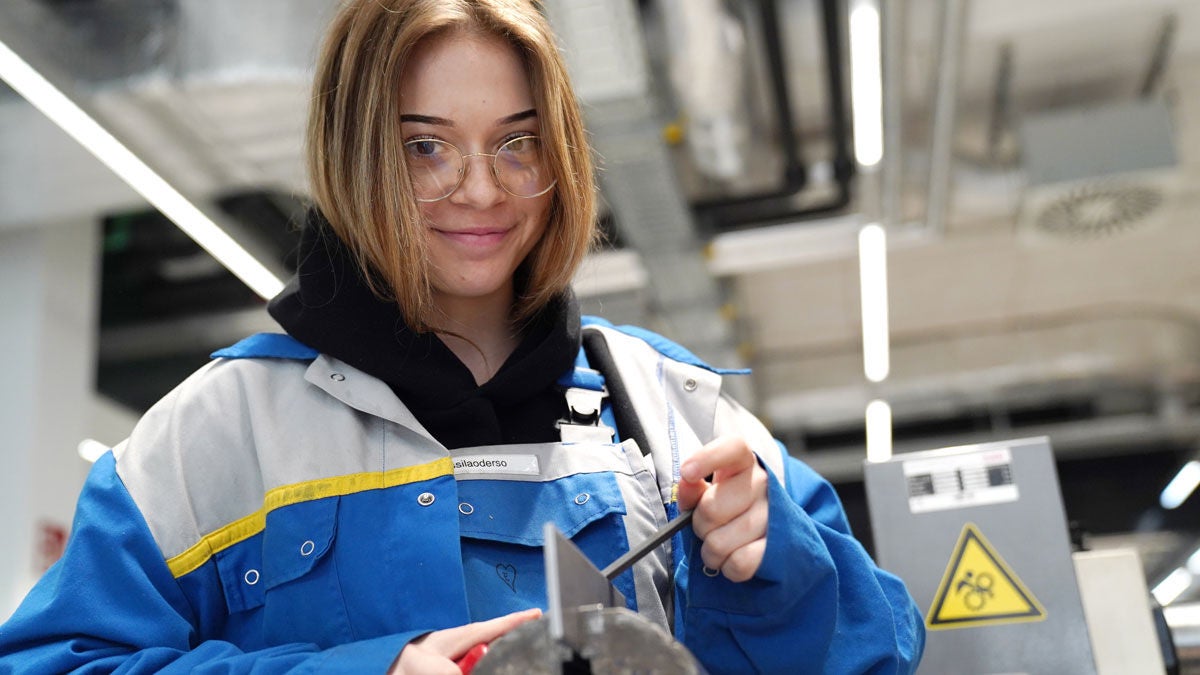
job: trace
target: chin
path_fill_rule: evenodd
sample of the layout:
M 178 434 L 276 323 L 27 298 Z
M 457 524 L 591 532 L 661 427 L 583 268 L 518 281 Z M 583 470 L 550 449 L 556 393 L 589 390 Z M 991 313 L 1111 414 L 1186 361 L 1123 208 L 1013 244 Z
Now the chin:
M 473 279 L 456 281 L 452 283 L 435 283 L 434 288 L 436 293 L 445 297 L 464 299 L 484 299 L 504 293 L 511 287 L 511 276 L 501 279 Z

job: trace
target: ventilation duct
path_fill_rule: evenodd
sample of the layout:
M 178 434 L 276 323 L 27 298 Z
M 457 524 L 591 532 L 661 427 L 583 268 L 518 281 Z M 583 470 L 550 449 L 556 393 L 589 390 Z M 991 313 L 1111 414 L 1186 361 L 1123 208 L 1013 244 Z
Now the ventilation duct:
M 1161 100 L 1140 100 L 1087 108 L 1061 110 L 1029 117 L 1020 126 L 1023 160 L 1030 185 L 1021 208 L 1020 229 L 1025 235 L 1045 240 L 1092 238 L 1158 223 L 1163 217 L 1162 205 L 1180 189 L 1176 152 L 1169 111 Z

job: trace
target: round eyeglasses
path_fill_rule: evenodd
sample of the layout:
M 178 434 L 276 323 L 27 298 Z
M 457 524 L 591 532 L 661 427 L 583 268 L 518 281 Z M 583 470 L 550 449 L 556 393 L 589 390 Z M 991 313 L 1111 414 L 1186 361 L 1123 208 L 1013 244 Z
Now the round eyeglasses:
M 466 159 L 475 156 L 491 157 L 492 174 L 500 187 L 509 194 L 524 198 L 534 198 L 548 193 L 556 184 L 546 168 L 540 139 L 535 135 L 514 138 L 505 142 L 493 153 L 472 153 L 464 155 L 453 144 L 433 139 L 415 139 L 404 143 L 408 168 L 417 202 L 434 202 L 447 198 L 460 186 L 466 174 Z

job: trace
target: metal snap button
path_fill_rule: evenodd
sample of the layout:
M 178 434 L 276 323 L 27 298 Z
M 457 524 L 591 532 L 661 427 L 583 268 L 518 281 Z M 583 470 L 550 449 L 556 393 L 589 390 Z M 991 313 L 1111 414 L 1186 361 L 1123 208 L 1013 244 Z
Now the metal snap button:
M 574 498 L 574 502 L 578 505 L 582 505 L 587 503 L 590 499 L 590 495 L 587 493 L 581 493 Z
M 301 545 L 300 550 L 301 555 L 306 557 L 312 554 L 315 549 L 315 543 L 311 540 L 307 540 Z
M 428 506 L 434 503 L 435 499 L 435 495 L 429 492 L 425 492 L 420 494 L 417 498 L 417 502 L 422 506 Z
M 259 571 L 255 569 L 251 569 L 246 572 L 244 576 L 244 580 L 247 584 L 252 586 L 258 583 L 260 576 Z
M 689 392 L 695 391 L 698 385 L 696 380 L 692 378 L 688 378 L 684 383 L 684 389 Z
M 474 511 L 474 507 L 469 503 L 464 502 L 459 504 L 458 509 L 461 514 L 466 515 L 471 515 Z
M 705 565 L 706 566 L 702 566 L 702 571 L 706 576 L 711 577 L 717 577 L 720 573 L 719 569 L 716 570 L 712 569 Z
M 334 381 L 340 382 L 345 380 L 345 376 L 340 373 L 332 373 L 329 378 Z

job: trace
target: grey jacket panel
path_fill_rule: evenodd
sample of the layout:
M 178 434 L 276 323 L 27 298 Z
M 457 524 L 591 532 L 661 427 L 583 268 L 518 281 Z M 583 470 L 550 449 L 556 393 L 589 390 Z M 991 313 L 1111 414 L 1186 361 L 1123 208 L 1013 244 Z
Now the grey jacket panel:
M 147 412 L 127 441 L 116 448 L 118 472 L 144 516 L 168 561 L 187 553 L 195 560 L 259 529 L 266 510 L 296 497 L 279 497 L 279 490 L 302 495 L 306 483 L 362 474 L 388 474 L 391 481 L 422 479 L 453 473 L 451 453 L 433 438 L 384 382 L 323 354 L 310 363 L 284 359 L 219 359 L 199 370 Z M 721 394 L 719 374 L 665 357 L 644 341 L 612 329 L 591 327 L 603 331 L 652 447 L 643 474 L 625 469 L 635 480 L 621 484 L 631 505 L 645 501 L 645 485 L 656 484 L 660 496 L 653 507 L 630 507 L 637 517 L 629 519 L 631 542 L 663 522 L 662 503 L 672 501 L 680 462 L 719 434 L 742 433 L 777 476 L 782 476 L 782 454 L 756 418 Z M 591 470 L 590 463 L 612 464 L 583 452 L 577 460 L 553 470 L 560 474 Z

